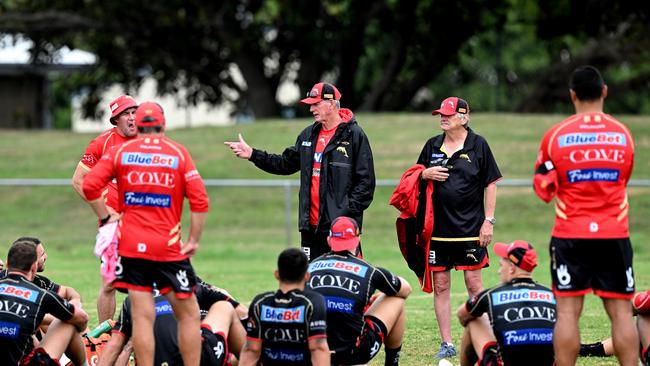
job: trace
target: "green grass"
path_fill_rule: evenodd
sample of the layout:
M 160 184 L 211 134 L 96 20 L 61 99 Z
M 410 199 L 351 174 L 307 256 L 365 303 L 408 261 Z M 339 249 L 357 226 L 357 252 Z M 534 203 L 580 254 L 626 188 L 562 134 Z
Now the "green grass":
M 206 279 L 228 289 L 239 300 L 246 303 L 257 293 L 277 286 L 272 274 L 278 252 L 286 246 L 283 193 L 279 188 L 214 188 L 209 189 L 211 208 L 200 250 L 193 262 L 197 272 Z M 91 211 L 70 187 L 0 187 L 0 242 L 4 244 L 2 254 L 16 237 L 26 235 L 37 236 L 44 240 L 49 257 L 45 274 L 57 282 L 73 286 L 81 292 L 86 310 L 96 324 L 95 300 L 99 284 L 98 263 L 92 254 L 96 221 Z M 247 125 L 172 131 L 167 135 L 187 146 L 204 178 L 252 178 L 271 179 L 282 178 L 263 173 L 247 162 L 235 158 L 221 142 L 235 138 L 240 131 L 252 146 L 278 152 L 294 142 L 298 132 L 308 124 L 309 120 L 281 121 L 277 120 Z M 3 131 L 0 140 L 0 178 L 69 178 L 92 135 L 61 132 Z M 357 117 L 370 139 L 374 154 L 377 179 L 398 179 L 404 169 L 414 163 L 425 141 L 438 132 L 437 120 L 426 114 L 362 114 Z M 547 128 L 563 117 L 546 115 L 476 114 L 471 123 L 476 132 L 487 138 L 505 178 L 529 178 L 541 136 Z M 538 248 L 541 263 L 536 272 L 536 280 L 550 285 L 548 266 L 548 243 L 553 220 L 553 208 L 537 199 L 530 188 L 501 187 L 498 192 L 495 241 L 509 241 L 519 238 L 530 240 Z M 417 280 L 404 263 L 397 247 L 394 226 L 397 211 L 387 204 L 393 187 L 377 188 L 374 201 L 364 217 L 364 255 L 370 262 L 387 268 L 405 277 L 417 288 Z M 403 352 L 403 365 L 429 365 L 440 341 L 433 313 L 432 296 L 415 290 L 407 302 L 409 322 Z M 650 188 L 633 188 L 629 190 L 631 206 L 630 217 L 638 290 L 650 287 L 650 267 L 642 265 L 650 259 L 646 243 L 650 241 L 647 220 L 650 215 Z M 632 130 L 637 147 L 634 179 L 650 179 L 650 128 L 645 117 L 620 117 Z M 606 337 L 609 332 L 609 323 L 598 298 L 588 295 L 581 324 L 583 340 L 591 342 Z M 452 309 L 467 300 L 461 273 L 453 273 Z M 498 282 L 496 264 L 484 271 L 484 282 L 487 287 Z M 579 359 L 579 365 L 615 365 L 614 359 Z M 453 337 L 458 345 L 461 329 L 454 320 Z M 299 237 L 295 228 L 291 233 L 294 243 L 298 246 Z M 294 189 L 292 206 L 296 211 L 297 193 Z M 381 364 L 384 358 L 380 354 L 372 364 Z M 294 211 L 292 227 L 296 227 Z

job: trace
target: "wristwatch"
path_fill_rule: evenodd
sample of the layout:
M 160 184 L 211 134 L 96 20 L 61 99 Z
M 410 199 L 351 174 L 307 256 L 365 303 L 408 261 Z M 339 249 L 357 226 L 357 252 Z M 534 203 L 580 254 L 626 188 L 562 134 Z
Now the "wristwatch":
M 486 221 L 493 225 L 497 224 L 496 223 L 496 218 L 492 217 L 486 217 L 485 220 Z

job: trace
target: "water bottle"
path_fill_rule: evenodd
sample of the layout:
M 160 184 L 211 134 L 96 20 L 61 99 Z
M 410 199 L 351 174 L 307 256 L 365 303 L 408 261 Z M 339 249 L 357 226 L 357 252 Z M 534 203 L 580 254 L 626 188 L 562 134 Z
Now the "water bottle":
M 97 338 L 101 336 L 103 334 L 108 332 L 112 330 L 115 323 L 116 322 L 111 319 L 107 319 L 109 320 L 106 320 L 101 323 L 87 334 L 90 337 Z

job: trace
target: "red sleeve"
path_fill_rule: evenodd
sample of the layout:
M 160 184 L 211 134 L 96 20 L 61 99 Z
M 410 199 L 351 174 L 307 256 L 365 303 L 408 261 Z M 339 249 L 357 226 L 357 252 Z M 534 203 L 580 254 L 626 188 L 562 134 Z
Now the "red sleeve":
M 102 156 L 105 143 L 106 143 L 105 132 L 98 136 L 89 143 L 80 161 L 81 164 L 90 169 L 94 167 L 98 163 Z
M 186 197 L 188 198 L 190 206 L 190 211 L 199 213 L 202 212 L 208 212 L 209 206 L 209 199 L 202 179 L 198 171 L 195 166 L 191 156 L 187 151 L 183 151 L 185 158 L 185 171 L 184 176 L 186 191 Z
M 103 156 L 92 170 L 84 177 L 83 184 L 83 191 L 88 201 L 93 201 L 101 197 L 103 189 L 111 180 L 115 175 L 114 156 L 117 152 L 115 147 Z

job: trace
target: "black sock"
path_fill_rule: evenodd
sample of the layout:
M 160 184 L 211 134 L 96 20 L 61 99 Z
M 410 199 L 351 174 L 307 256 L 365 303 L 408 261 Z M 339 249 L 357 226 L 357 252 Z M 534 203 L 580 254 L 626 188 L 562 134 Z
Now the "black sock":
M 608 356 L 605 353 L 604 346 L 602 342 L 596 342 L 598 343 L 588 344 L 581 344 L 580 347 L 579 355 L 582 356 L 606 357 Z
M 398 347 L 393 349 L 385 348 L 385 366 L 398 366 L 399 364 L 400 353 L 401 349 L 401 345 Z

